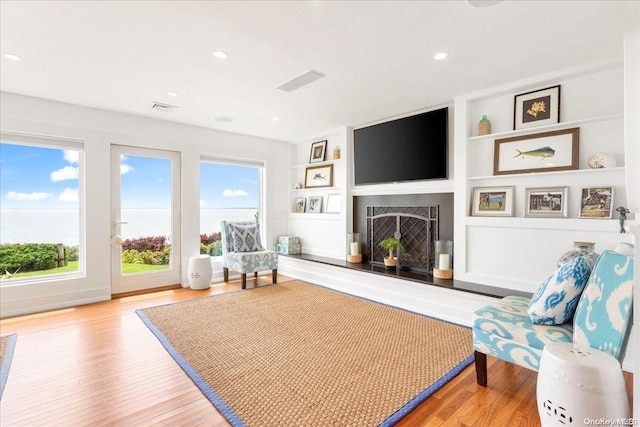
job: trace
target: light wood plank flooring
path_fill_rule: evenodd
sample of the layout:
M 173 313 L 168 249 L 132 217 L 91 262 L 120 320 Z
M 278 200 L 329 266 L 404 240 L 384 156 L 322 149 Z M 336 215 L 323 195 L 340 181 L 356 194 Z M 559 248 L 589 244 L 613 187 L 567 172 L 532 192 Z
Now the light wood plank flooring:
M 184 373 L 134 313 L 135 309 L 226 292 L 240 290 L 239 280 L 214 286 L 207 290 L 174 289 L 115 299 L 111 301 L 68 309 L 7 319 L 0 321 L 0 334 L 19 333 L 18 342 L 0 406 L 0 426 L 135 426 L 161 425 L 174 426 L 228 426 L 227 422 Z M 537 373 L 488 357 L 489 386 L 485 388 L 476 385 L 474 367 L 470 366 L 401 421 L 399 426 L 539 426 L 535 394 Z M 630 391 L 633 376 L 626 374 L 627 383 Z M 269 281 L 259 278 L 257 286 L 267 285 Z M 247 287 L 255 286 L 256 282 L 250 277 Z M 280 275 L 279 282 L 290 279 Z

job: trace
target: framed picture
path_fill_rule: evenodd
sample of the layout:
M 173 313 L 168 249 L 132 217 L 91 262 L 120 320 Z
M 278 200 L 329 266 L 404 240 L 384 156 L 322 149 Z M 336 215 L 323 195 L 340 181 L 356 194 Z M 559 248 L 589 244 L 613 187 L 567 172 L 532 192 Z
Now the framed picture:
M 323 140 L 325 141 L 321 141 L 313 143 L 311 147 L 310 158 L 309 163 L 321 162 L 325 160 L 326 154 L 327 140 Z
M 327 202 L 325 212 L 328 213 L 340 213 L 340 194 L 328 194 L 327 197 Z
M 567 217 L 567 201 L 568 187 L 545 187 L 541 188 L 526 188 L 525 205 L 525 216 L 530 217 Z
M 308 199 L 307 212 L 312 213 L 321 213 L 322 200 L 322 196 L 310 196 Z
M 516 95 L 514 98 L 514 130 L 531 128 L 546 125 L 556 124 L 560 122 L 560 85 Z
M 579 155 L 579 128 L 571 128 L 562 130 L 525 135 L 500 139 L 496 139 L 494 143 L 494 175 L 578 169 Z
M 471 212 L 471 216 L 513 216 L 513 212 L 514 186 L 505 186 L 501 187 L 477 187 L 473 189 Z
M 304 213 L 305 211 L 305 207 L 306 199 L 303 197 L 299 197 L 295 199 L 294 206 L 294 212 L 297 213 Z
M 312 167 L 307 167 L 305 171 L 305 188 L 332 187 L 333 164 L 329 165 L 318 166 Z
M 580 218 L 612 218 L 612 212 L 614 191 L 614 187 L 589 187 L 582 189 L 581 199 Z

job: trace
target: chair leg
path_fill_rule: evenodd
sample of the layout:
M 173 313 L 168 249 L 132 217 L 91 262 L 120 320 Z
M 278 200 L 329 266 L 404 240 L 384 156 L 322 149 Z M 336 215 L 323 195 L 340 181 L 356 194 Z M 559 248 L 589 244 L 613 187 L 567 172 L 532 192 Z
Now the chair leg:
M 485 387 L 487 386 L 487 355 L 478 351 L 474 351 L 475 366 L 477 383 L 479 385 Z
M 242 281 L 242 289 L 246 289 L 247 277 L 246 273 L 242 273 L 241 275 Z
M 223 278 L 224 282 L 228 282 L 229 278 L 229 269 L 225 267 L 223 267 Z
M 273 269 L 272 272 L 272 283 L 275 284 L 277 283 L 277 269 Z

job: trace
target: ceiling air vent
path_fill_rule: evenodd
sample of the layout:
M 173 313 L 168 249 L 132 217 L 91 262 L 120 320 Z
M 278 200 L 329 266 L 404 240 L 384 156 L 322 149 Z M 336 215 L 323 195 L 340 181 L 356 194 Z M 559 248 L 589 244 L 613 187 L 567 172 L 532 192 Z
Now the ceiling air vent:
M 277 88 L 287 92 L 291 92 L 301 87 L 321 78 L 326 75 L 316 70 L 310 70 L 284 83 Z
M 161 103 L 159 102 L 152 102 L 150 106 L 151 109 L 159 111 L 167 112 L 171 112 L 178 107 L 173 105 Z

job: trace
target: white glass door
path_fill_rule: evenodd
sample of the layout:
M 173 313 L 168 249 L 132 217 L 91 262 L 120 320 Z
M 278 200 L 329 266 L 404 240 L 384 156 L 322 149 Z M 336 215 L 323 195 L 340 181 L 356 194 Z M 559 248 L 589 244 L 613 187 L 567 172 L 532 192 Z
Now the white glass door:
M 113 145 L 111 152 L 111 218 L 112 222 L 111 233 L 111 285 L 113 294 L 125 293 L 171 285 L 180 284 L 180 153 L 174 152 Z

